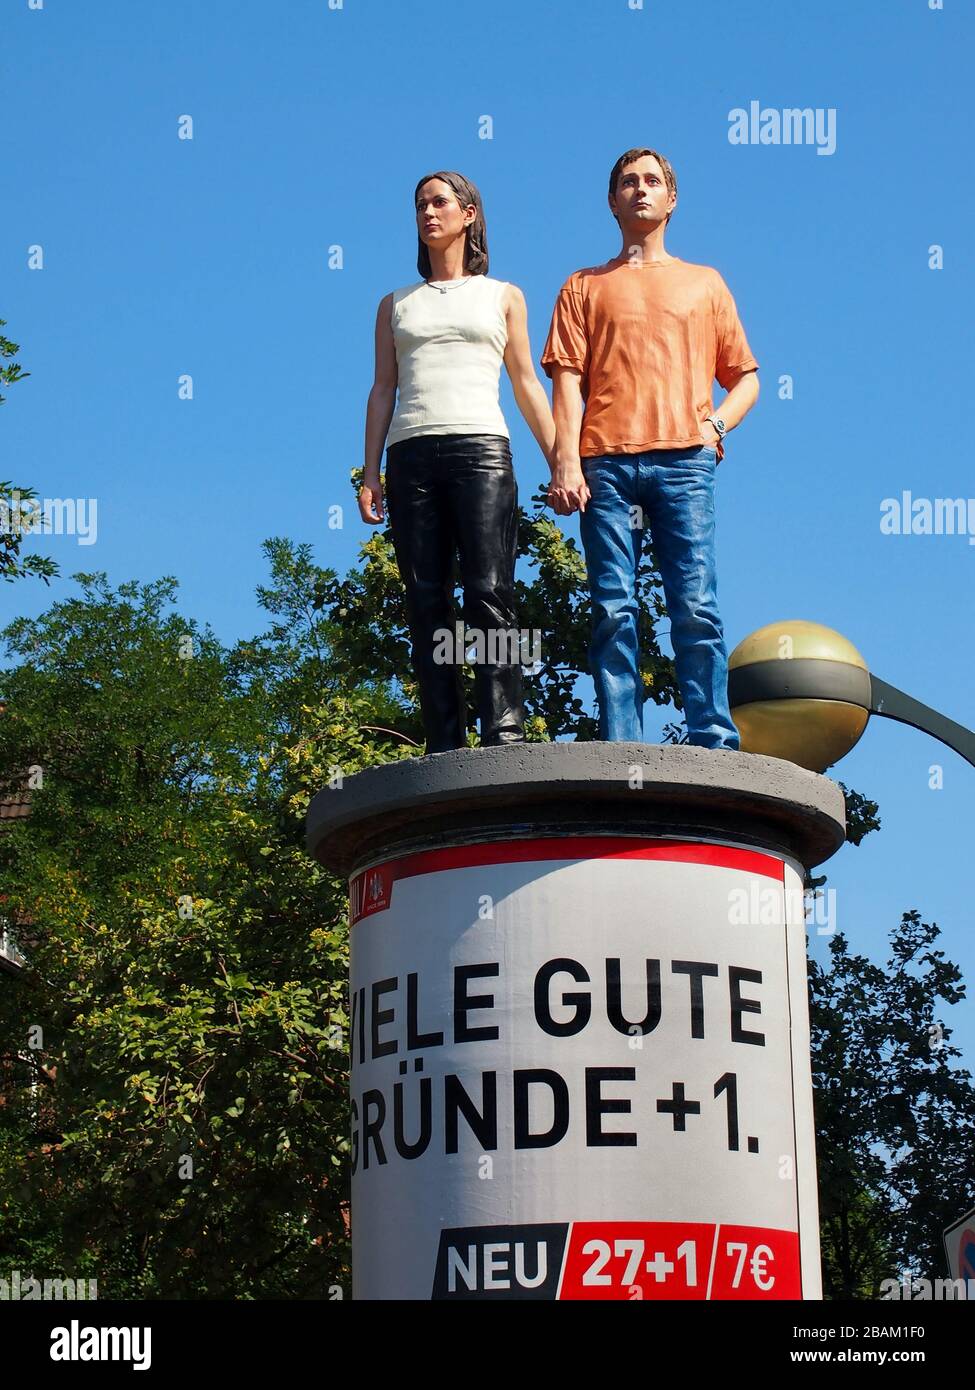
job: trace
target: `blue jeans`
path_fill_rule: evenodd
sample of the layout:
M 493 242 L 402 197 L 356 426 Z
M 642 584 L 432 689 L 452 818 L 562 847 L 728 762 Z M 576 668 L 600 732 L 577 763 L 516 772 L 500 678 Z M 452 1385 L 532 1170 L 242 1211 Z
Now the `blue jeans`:
M 645 527 L 649 527 L 669 613 L 676 668 L 690 743 L 711 748 L 739 749 L 739 736 L 730 714 L 727 692 L 727 656 L 717 603 L 714 546 L 714 488 L 717 463 L 716 450 L 702 445 L 685 448 L 583 458 L 582 469 L 592 496 L 580 518 L 592 604 L 591 668 L 599 707 L 599 738 L 608 741 L 642 741 L 643 686 L 639 672 L 638 607 L 635 587 Z

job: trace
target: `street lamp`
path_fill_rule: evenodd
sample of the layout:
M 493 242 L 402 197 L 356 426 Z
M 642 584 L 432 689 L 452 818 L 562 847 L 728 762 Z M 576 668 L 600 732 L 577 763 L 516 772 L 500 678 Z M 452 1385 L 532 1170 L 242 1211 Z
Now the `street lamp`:
M 744 638 L 729 658 L 728 694 L 733 717 L 739 730 L 742 751 L 781 757 L 816 772 L 823 772 L 848 753 L 860 739 L 872 714 L 904 722 L 938 739 L 975 766 L 975 733 L 872 674 L 860 652 L 841 634 L 818 623 L 798 619 L 771 623 Z

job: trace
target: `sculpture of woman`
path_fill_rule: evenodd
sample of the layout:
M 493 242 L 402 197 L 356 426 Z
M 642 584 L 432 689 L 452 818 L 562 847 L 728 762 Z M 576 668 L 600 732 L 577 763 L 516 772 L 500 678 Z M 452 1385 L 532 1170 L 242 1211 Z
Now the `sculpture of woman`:
M 498 399 L 501 361 L 506 365 L 517 405 L 549 464 L 556 436 L 549 400 L 532 363 L 524 295 L 515 285 L 489 277 L 485 219 L 478 189 L 457 172 L 440 171 L 422 178 L 415 189 L 419 280 L 383 297 L 376 319 L 375 376 L 367 404 L 364 481 L 358 498 L 362 519 L 372 525 L 384 521 L 380 460 L 386 442 L 386 499 L 398 567 L 404 583 L 412 648 L 428 754 L 466 746 L 466 722 L 460 668 L 470 632 L 478 634 L 475 685 L 482 746 L 524 741 L 524 713 L 518 631 L 513 604 L 517 530 L 517 492 L 507 427 Z M 459 557 L 466 637 L 454 642 L 453 565 Z

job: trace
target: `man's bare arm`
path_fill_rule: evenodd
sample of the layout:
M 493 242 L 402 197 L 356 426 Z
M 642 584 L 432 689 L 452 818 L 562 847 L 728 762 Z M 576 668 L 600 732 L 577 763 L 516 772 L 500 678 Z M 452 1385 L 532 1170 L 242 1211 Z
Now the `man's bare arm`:
M 723 420 L 729 432 L 739 424 L 756 403 L 759 395 L 759 385 L 757 369 L 751 369 L 740 374 L 714 413 L 719 418 Z M 708 444 L 713 444 L 718 440 L 717 432 L 710 424 L 706 423 L 701 427 Z
M 582 472 L 579 448 L 584 409 L 581 372 L 577 369 L 556 364 L 553 368 L 553 411 L 556 428 L 556 439 L 552 477 L 549 488 L 549 502 L 557 514 L 568 515 L 577 510 L 584 511 L 590 495 Z

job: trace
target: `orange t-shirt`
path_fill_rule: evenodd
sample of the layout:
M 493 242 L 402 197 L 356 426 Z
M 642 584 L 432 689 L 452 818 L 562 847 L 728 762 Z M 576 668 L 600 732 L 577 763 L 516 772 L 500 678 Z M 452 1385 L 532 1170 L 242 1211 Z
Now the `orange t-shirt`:
M 568 278 L 558 296 L 541 364 L 550 377 L 555 363 L 580 370 L 585 407 L 580 440 L 580 457 L 688 447 L 703 444 L 702 424 L 713 411 L 712 386 L 715 377 L 727 390 L 741 371 L 757 368 L 728 287 L 716 269 L 675 259 L 661 263 L 641 263 L 619 256 L 604 265 L 577 271 Z M 719 440 L 716 451 L 719 462 L 724 452 Z

